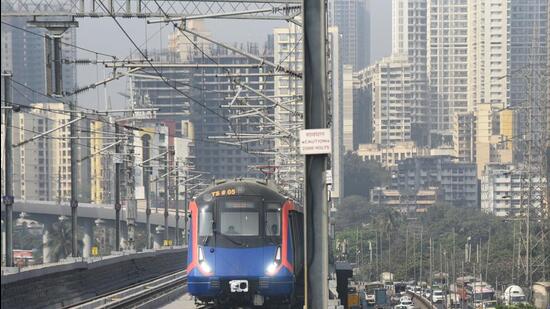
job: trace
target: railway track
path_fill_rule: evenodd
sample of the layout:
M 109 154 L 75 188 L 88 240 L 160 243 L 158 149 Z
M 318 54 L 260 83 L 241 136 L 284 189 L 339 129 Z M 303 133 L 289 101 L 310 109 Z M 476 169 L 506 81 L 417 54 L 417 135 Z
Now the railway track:
M 114 291 L 110 293 L 98 296 L 78 304 L 66 307 L 76 309 L 101 308 L 136 308 L 145 307 L 177 291 L 185 288 L 187 280 L 187 276 L 186 271 L 178 271 L 165 275 L 118 290 Z

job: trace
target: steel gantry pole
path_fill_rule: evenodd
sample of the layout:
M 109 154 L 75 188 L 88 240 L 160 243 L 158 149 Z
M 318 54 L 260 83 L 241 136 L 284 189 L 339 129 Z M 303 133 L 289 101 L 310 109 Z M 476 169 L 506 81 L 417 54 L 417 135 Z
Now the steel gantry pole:
M 120 193 L 120 179 L 122 164 L 122 146 L 120 142 L 115 147 L 116 154 L 115 167 L 115 250 L 120 252 L 120 212 L 121 208 Z M 117 142 L 120 141 L 120 134 L 121 134 L 119 125 L 115 122 L 115 133 L 117 140 Z
M 305 272 L 306 281 L 305 300 L 307 308 L 328 308 L 328 210 L 327 191 L 325 174 L 327 162 L 327 154 L 320 155 L 307 155 L 305 161 L 306 196 L 305 201 L 305 237 L 306 241 L 305 254 L 306 267 Z M 325 0 L 303 0 L 304 61 L 304 87 L 305 129 L 320 129 L 327 128 L 326 67 L 326 5 Z
M 5 251 L 6 266 L 10 267 L 14 266 L 13 261 L 13 205 L 14 201 L 13 190 L 13 168 L 12 145 L 12 112 L 11 82 L 12 74 L 5 72 L 2 75 L 4 79 L 4 104 L 6 108 L 5 111 L 5 132 L 4 147 L 5 165 L 4 192 L 3 201 L 5 205 L 5 230 L 6 236 L 5 243 L 6 253 Z

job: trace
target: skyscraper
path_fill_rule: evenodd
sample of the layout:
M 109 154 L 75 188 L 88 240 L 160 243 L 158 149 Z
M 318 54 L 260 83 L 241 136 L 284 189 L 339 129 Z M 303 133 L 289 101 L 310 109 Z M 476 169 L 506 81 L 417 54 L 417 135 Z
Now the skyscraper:
M 428 0 L 427 11 L 427 63 L 431 108 L 431 122 L 432 130 L 445 135 L 451 135 L 455 113 L 467 111 L 467 63 L 468 11 L 467 0 L 440 1 L 434 0 Z
M 274 90 L 275 98 L 284 104 L 275 107 L 274 111 L 275 115 L 274 119 L 280 129 L 286 133 L 283 137 L 275 139 L 275 163 L 278 168 L 278 178 L 283 189 L 294 195 L 299 195 L 302 190 L 301 183 L 303 183 L 304 159 L 298 152 L 299 147 L 298 140 L 298 131 L 303 128 L 303 118 L 300 116 L 304 114 L 303 93 L 303 84 L 302 80 L 288 75 L 283 75 L 274 77 Z M 302 29 L 291 23 L 288 27 L 275 28 L 273 31 L 274 45 L 274 62 L 279 65 L 298 71 L 302 71 L 303 67 L 302 52 L 303 54 L 303 45 L 300 39 L 302 34 Z
M 331 0 L 330 4 L 330 25 L 338 27 L 341 38 L 340 43 L 342 64 L 352 65 L 354 72 L 366 68 L 370 62 L 370 19 L 369 4 L 368 0 Z
M 410 65 L 411 83 L 412 90 L 410 94 L 409 102 L 411 110 L 411 138 L 419 144 L 424 145 L 428 143 L 429 120 L 428 82 L 427 69 L 427 0 L 393 0 L 392 7 L 392 55 L 400 55 L 405 56 Z

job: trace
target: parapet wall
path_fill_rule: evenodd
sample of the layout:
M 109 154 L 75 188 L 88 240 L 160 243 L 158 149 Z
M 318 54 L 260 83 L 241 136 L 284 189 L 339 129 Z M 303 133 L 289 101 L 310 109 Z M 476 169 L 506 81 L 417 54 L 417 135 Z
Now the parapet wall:
M 24 269 L 18 272 L 9 274 L 3 274 L 1 278 L 1 308 L 59 308 L 78 303 L 88 299 L 150 279 L 173 271 L 182 270 L 186 267 L 187 248 L 172 248 L 153 251 L 112 256 L 98 259 L 81 260 L 69 263 L 46 265 L 39 268 Z

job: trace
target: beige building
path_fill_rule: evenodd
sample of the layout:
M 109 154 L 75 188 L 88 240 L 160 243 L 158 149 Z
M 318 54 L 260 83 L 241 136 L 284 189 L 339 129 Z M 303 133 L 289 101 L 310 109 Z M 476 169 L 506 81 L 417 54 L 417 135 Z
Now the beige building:
M 514 129 L 513 116 L 513 111 L 496 108 L 494 104 L 478 104 L 475 111 L 476 119 L 476 134 L 475 149 L 478 178 L 481 178 L 483 172 L 486 165 L 490 163 L 511 163 L 513 159 L 513 133 Z
M 402 213 L 420 213 L 425 212 L 438 201 L 439 195 L 437 187 L 431 187 L 424 189 L 417 190 L 416 192 L 406 193 L 393 189 L 377 187 L 370 190 L 371 203 L 377 205 L 391 208 Z
M 114 193 L 115 163 L 114 159 L 116 147 L 113 146 L 106 150 L 99 153 L 100 150 L 112 144 L 116 141 L 113 126 L 100 121 L 91 121 L 91 138 L 90 142 L 91 146 L 91 152 L 95 154 L 90 158 L 91 168 L 91 199 L 92 203 L 105 204 L 110 204 L 114 203 Z
M 369 160 L 378 162 L 385 168 L 395 167 L 399 161 L 408 158 L 427 155 L 429 154 L 429 149 L 418 147 L 416 145 L 413 141 L 409 141 L 405 142 L 398 142 L 391 146 L 385 146 L 378 144 L 360 144 L 356 154 L 364 160 Z

